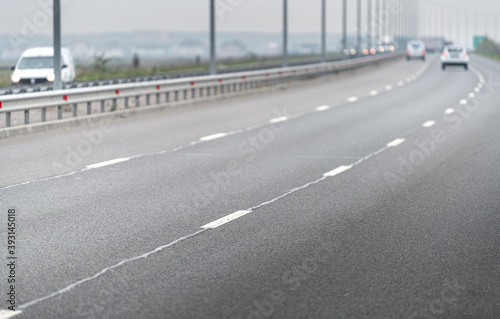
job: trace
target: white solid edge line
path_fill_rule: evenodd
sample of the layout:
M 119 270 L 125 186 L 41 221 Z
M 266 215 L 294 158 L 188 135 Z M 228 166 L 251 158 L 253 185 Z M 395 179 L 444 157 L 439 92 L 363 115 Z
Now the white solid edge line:
M 340 174 L 352 168 L 352 165 L 348 166 L 341 166 L 331 171 L 324 174 L 323 175 L 323 176 L 328 177 L 332 177 Z
M 7 310 L 1 309 L 0 312 L 0 319 L 6 319 L 11 318 L 15 316 L 19 315 L 23 312 L 19 310 L 11 311 L 13 310 Z
M 278 123 L 283 122 L 289 119 L 287 118 L 289 117 L 284 116 L 283 117 L 275 118 L 270 120 L 270 123 Z
M 387 147 L 395 147 L 403 143 L 404 141 L 405 143 L 405 139 L 399 138 L 387 144 Z
M 445 110 L 445 114 L 451 114 L 455 112 L 455 109 L 453 108 L 449 108 Z
M 200 141 L 209 141 L 213 140 L 227 136 L 227 133 L 218 133 L 216 134 L 215 134 L 207 136 L 200 138 Z
M 205 225 L 200 228 L 204 229 L 214 229 L 219 227 L 234 220 L 251 213 L 251 211 L 245 210 L 241 210 L 243 211 L 238 211 L 236 212 L 219 219 Z
M 429 121 L 428 121 L 422 124 L 422 126 L 427 128 L 429 127 L 433 127 L 431 126 L 435 125 L 436 122 L 432 120 L 431 120 Z
M 376 90 L 372 90 L 371 92 L 370 90 L 370 95 L 373 96 L 379 95 L 377 94 L 380 93 Z
M 351 97 L 346 100 L 349 102 L 355 102 L 359 100 L 358 97 L 354 97 L 356 96 L 352 97 Z
M 86 166 L 86 168 L 91 169 L 99 168 L 115 164 L 123 162 L 130 160 L 130 158 L 120 158 L 116 159 L 94 164 Z
M 330 107 L 329 105 L 323 105 L 321 106 L 316 107 L 316 111 L 325 111 L 331 108 Z

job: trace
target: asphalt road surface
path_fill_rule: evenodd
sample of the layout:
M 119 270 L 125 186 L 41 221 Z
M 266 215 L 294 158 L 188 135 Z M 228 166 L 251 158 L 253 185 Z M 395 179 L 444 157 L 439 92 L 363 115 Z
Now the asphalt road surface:
M 7 300 L 15 300 L 16 318 L 455 318 L 500 318 L 500 63 L 473 55 L 470 71 L 452 67 L 443 72 L 436 55 L 426 62 L 401 60 L 310 81 L 291 88 L 244 97 L 233 98 L 86 126 L 0 140 L 0 207 L 3 211 L 1 241 L 8 243 L 8 216 L 15 218 L 15 247 L 12 255 L 5 245 L 1 246 L 5 265 L 0 269 L 1 309 L 9 307 Z M 13 268 L 16 282 L 14 292 L 6 283 Z M 0 319 L 12 314 L 2 312 Z

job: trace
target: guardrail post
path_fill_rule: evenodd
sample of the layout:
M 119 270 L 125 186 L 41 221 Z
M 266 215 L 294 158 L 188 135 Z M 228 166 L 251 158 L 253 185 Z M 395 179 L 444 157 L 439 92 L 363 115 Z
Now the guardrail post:
M 166 104 L 167 103 L 171 102 L 170 101 L 170 92 L 166 92 L 165 95 Z
M 92 113 L 92 104 L 91 102 L 87 102 L 87 115 L 91 115 Z
M 146 97 L 146 105 L 149 106 L 150 104 L 150 94 L 147 94 Z
M 45 122 L 46 120 L 46 108 L 42 108 L 41 111 L 41 122 Z
M 204 96 L 204 88 L 200 88 L 199 92 L 199 96 L 202 97 Z
M 135 99 L 135 106 L 138 107 L 140 106 L 140 96 L 136 96 Z
M 125 109 L 128 109 L 129 107 L 129 97 L 125 97 L 124 101 L 124 105 Z
M 179 101 L 179 91 L 175 91 L 175 101 Z
M 75 102 L 72 107 L 72 113 L 73 117 L 77 117 L 77 105 Z
M 24 110 L 24 120 L 25 124 L 29 124 L 29 109 L 25 109 L 27 110 Z
M 187 90 L 184 90 L 183 93 L 183 100 L 187 100 L 187 94 L 188 94 Z
M 6 112 L 6 127 L 10 127 L 11 125 L 11 112 Z
M 62 107 L 60 104 L 58 107 L 58 119 L 62 119 Z
M 100 112 L 103 113 L 104 113 L 105 109 L 105 100 L 102 100 L 100 103 Z
M 158 93 L 156 93 L 156 104 L 160 104 L 160 94 Z
M 191 96 L 192 94 L 191 98 L 194 99 L 195 99 L 196 95 L 196 89 L 194 88 L 193 87 L 192 92 Z

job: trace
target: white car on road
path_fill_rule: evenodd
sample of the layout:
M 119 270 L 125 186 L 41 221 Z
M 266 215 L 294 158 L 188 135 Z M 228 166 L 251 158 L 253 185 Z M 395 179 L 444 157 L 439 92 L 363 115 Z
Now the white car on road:
M 444 47 L 441 57 L 442 69 L 445 70 L 447 66 L 461 66 L 468 70 L 469 57 L 468 53 L 465 47 L 457 45 L 448 45 Z
M 416 59 L 420 59 L 424 61 L 425 61 L 426 57 L 426 47 L 424 42 L 422 41 L 416 40 L 412 40 L 407 43 L 406 56 L 407 60 Z
M 52 47 L 39 47 L 26 50 L 21 56 L 13 70 L 15 70 L 11 76 L 11 81 L 14 85 L 18 83 L 25 84 L 30 84 L 52 82 L 55 80 L 53 61 L 54 57 L 54 51 Z M 61 48 L 61 57 L 62 63 L 61 78 L 62 82 L 71 82 L 75 80 L 76 73 L 73 58 L 68 48 Z

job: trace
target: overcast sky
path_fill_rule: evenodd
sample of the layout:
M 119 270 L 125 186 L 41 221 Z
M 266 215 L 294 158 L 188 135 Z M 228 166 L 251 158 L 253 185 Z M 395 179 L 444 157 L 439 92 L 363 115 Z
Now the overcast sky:
M 150 30 L 179 31 L 208 31 L 208 0 L 143 0 L 139 1 L 121 0 L 62 0 L 63 24 L 64 33 L 79 33 L 113 31 Z M 283 0 L 216 0 L 225 5 L 225 9 L 220 8 L 216 27 L 221 31 L 247 31 L 280 32 L 282 23 L 281 11 Z M 21 34 L 34 25 L 38 33 L 51 34 L 52 23 L 47 18 L 44 4 L 50 4 L 53 0 L 1 0 L 0 5 L 0 19 L 2 27 L 0 33 L 12 33 Z M 321 0 L 289 0 L 289 27 L 291 32 L 320 31 L 320 16 Z M 461 9 L 464 16 L 466 11 L 489 12 L 487 22 L 481 21 L 479 28 L 489 27 L 491 35 L 495 33 L 495 17 L 500 20 L 500 0 L 431 0 L 436 3 L 446 4 Z M 328 32 L 341 32 L 341 0 L 327 0 L 328 14 Z M 356 0 L 348 0 L 350 13 L 349 28 L 355 30 L 355 8 Z M 484 19 L 485 13 L 478 16 Z

